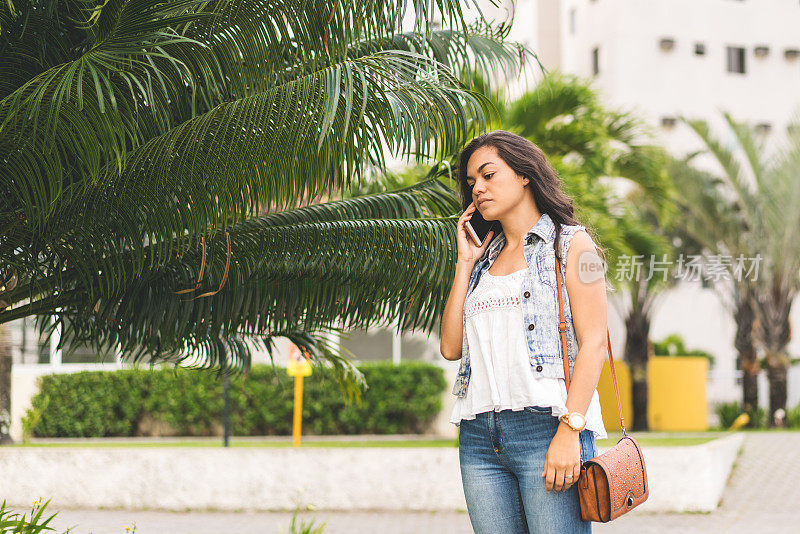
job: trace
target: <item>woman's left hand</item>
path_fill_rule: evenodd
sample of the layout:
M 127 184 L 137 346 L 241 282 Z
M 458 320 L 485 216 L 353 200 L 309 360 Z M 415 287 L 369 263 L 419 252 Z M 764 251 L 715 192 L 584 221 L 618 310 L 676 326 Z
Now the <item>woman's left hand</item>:
M 548 492 L 554 489 L 558 491 L 565 491 L 577 481 L 580 474 L 581 460 L 581 453 L 579 433 L 561 422 L 552 440 L 546 454 L 542 476 L 546 478 L 546 488 Z

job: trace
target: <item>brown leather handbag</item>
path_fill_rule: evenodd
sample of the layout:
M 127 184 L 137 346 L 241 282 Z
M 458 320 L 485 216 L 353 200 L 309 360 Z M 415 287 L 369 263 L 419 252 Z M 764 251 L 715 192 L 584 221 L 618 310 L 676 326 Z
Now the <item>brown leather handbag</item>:
M 623 437 L 612 448 L 600 455 L 583 462 L 577 483 L 580 500 L 581 517 L 585 521 L 608 522 L 631 510 L 646 500 L 649 494 L 646 470 L 642 453 L 639 445 L 633 437 L 627 435 L 625 427 L 611 347 L 610 334 L 607 328 L 608 352 Z M 559 330 L 561 336 L 562 354 L 566 387 L 568 392 L 570 381 L 566 334 L 566 325 L 562 298 L 560 262 L 556 256 L 556 273 L 560 319 Z

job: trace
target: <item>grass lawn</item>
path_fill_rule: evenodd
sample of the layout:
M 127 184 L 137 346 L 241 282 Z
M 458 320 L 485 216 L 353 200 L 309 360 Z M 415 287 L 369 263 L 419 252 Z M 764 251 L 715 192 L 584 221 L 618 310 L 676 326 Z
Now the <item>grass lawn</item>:
M 127 440 L 90 438 L 85 440 L 66 439 L 62 441 L 35 441 L 10 445 L 17 447 L 125 447 L 133 448 L 155 447 L 222 447 L 222 438 L 171 438 L 160 440 L 149 438 L 143 438 Z M 326 447 L 330 448 L 355 447 L 458 447 L 457 439 L 426 438 L 414 439 L 394 439 L 390 436 L 349 441 L 345 435 L 339 439 L 321 438 L 317 436 L 303 436 L 300 447 Z M 631 433 L 642 446 L 688 446 L 701 444 L 727 435 L 727 433 L 714 432 L 658 433 Z M 231 437 L 229 443 L 230 447 L 256 447 L 279 448 L 293 447 L 292 437 L 271 437 L 267 439 Z M 621 437 L 621 432 L 608 432 L 608 439 L 597 440 L 598 447 L 612 447 Z

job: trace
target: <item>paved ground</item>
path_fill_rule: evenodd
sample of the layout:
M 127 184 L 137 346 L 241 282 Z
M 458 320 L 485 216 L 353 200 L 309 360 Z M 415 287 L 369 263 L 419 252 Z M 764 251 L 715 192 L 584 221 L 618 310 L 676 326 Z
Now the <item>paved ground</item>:
M 595 524 L 593 531 L 597 533 L 719 533 L 800 533 L 800 432 L 748 432 L 741 455 L 737 461 L 718 510 L 707 514 L 657 514 L 631 513 L 609 524 Z M 73 534 L 88 534 L 125 533 L 125 526 L 136 522 L 136 534 L 290 533 L 291 513 L 182 513 L 129 511 L 61 510 L 51 525 L 59 533 L 74 525 Z M 467 513 L 352 513 L 305 512 L 297 518 L 320 525 L 325 521 L 324 534 L 378 533 L 383 534 L 468 534 L 472 532 Z M 691 475 L 687 473 L 687 484 L 691 484 Z

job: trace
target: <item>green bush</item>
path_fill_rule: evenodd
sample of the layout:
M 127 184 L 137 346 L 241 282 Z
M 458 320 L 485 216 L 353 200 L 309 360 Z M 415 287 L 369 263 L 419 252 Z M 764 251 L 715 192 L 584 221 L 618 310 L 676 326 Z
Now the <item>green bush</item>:
M 787 428 L 800 428 L 800 404 L 791 409 L 787 410 L 785 422 Z
M 224 405 L 223 378 L 214 371 L 181 369 L 95 371 L 41 376 L 40 392 L 32 400 L 32 406 L 22 422 L 27 434 L 38 437 L 92 437 L 158 435 L 205 436 L 221 435 Z M 443 369 L 421 362 L 404 362 L 397 367 L 390 362 L 365 362 L 358 366 L 369 386 L 362 393 L 362 404 L 346 404 L 329 368 L 314 367 L 314 375 L 304 378 L 302 434 L 384 434 L 424 432 L 442 408 L 441 396 L 446 386 Z M 263 364 L 253 366 L 247 376 L 231 377 L 229 393 L 231 434 L 236 435 L 288 435 L 292 433 L 294 383 L 283 368 Z
M 662 341 L 653 341 L 654 356 L 701 356 L 706 358 L 709 363 L 709 369 L 713 367 L 715 359 L 711 353 L 698 349 L 686 349 L 683 339 L 679 334 L 674 333 L 664 338 Z
M 58 513 L 58 511 L 44 520 L 43 515 L 44 511 L 50 500 L 42 504 L 40 499 L 34 502 L 31 511 L 29 521 L 26 512 L 18 513 L 7 507 L 5 498 L 0 506 L 0 532 L 4 533 L 25 534 L 39 534 L 45 531 L 53 531 L 54 529 L 48 525 Z M 65 534 L 70 531 L 69 529 L 63 533 Z
M 740 401 L 722 403 L 715 405 L 715 411 L 719 418 L 719 427 L 723 429 L 729 428 L 736 418 L 743 412 Z M 747 410 L 749 421 L 745 428 L 767 428 L 767 413 L 765 409 L 761 407 L 757 407 Z M 800 407 L 799 405 L 797 411 L 794 416 L 791 410 L 787 416 L 787 426 L 790 417 L 796 417 L 800 419 Z M 798 426 L 800 426 L 800 421 L 798 421 Z
M 715 412 L 719 419 L 719 424 L 720 428 L 725 429 L 729 428 L 735 420 L 743 411 L 740 403 L 736 401 L 732 402 L 728 402 L 717 404 L 715 407 Z
M 767 421 L 768 423 L 767 412 L 765 408 L 759 407 L 755 407 L 748 410 L 747 412 L 750 418 L 750 422 L 747 426 L 750 428 L 767 428 Z

